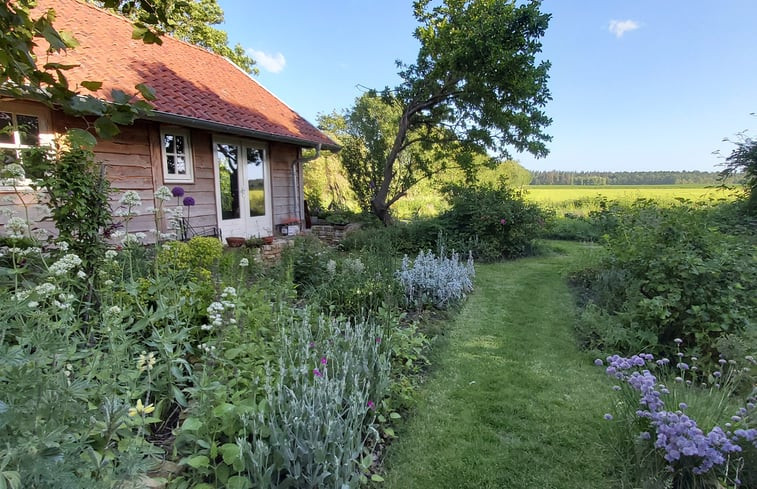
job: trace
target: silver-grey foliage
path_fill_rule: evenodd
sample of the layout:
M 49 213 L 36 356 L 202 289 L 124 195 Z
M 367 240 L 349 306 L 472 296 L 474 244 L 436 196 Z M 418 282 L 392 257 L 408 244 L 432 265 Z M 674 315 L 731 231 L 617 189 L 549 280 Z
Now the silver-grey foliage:
M 405 254 L 401 269 L 396 272 L 396 277 L 404 288 L 406 300 L 420 308 L 429 305 L 442 309 L 447 308 L 450 304 L 463 299 L 473 288 L 472 280 L 475 275 L 472 255 L 470 253 L 466 262 L 461 262 L 458 253 L 453 252 L 449 258 L 445 256 L 443 250 L 437 258 L 431 251 L 421 251 L 412 262 Z
M 246 420 L 247 427 L 251 433 L 269 433 L 267 441 L 257 439 L 254 446 L 241 438 L 237 443 L 244 456 L 254 488 L 325 488 L 341 489 L 358 487 L 361 474 L 359 464 L 367 438 L 378 434 L 371 426 L 373 419 L 372 407 L 384 396 L 389 382 L 389 346 L 379 325 L 366 322 L 353 323 L 320 317 L 315 324 L 307 318 L 295 320 L 283 332 L 278 364 L 278 378 L 269 370 L 266 380 L 267 409 Z

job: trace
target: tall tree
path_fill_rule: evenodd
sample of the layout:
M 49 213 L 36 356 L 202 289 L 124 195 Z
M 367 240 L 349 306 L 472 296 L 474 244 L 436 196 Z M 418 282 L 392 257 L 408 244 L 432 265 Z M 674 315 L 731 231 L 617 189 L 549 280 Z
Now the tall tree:
M 228 34 L 224 31 L 214 27 L 224 22 L 224 12 L 215 0 L 152 0 L 152 5 L 164 13 L 164 19 L 156 19 L 162 31 L 176 38 L 207 49 L 229 59 L 249 74 L 257 74 L 258 70 L 254 68 L 255 62 L 239 43 L 233 47 L 229 46 Z M 143 9 L 134 9 L 130 7 L 135 3 L 131 0 L 87 0 L 93 3 L 126 15 L 138 22 L 150 18 L 150 14 Z
M 472 153 L 497 153 L 504 159 L 509 157 L 508 148 L 529 152 L 538 157 L 547 155 L 546 143 L 551 138 L 541 131 L 552 122 L 541 110 L 551 98 L 547 86 L 549 63 L 535 59 L 541 50 L 540 38 L 544 35 L 551 16 L 540 12 L 540 1 L 518 2 L 514 0 L 444 0 L 440 3 L 429 0 L 416 0 L 413 11 L 420 24 L 414 33 L 421 45 L 415 65 L 399 64 L 402 82 L 397 88 L 384 90 L 382 100 L 394 106 L 398 114 L 392 138 L 386 150 L 370 201 L 371 211 L 385 222 L 389 220 L 389 208 L 398 197 L 392 194 L 397 179 L 408 174 L 408 169 L 425 171 L 424 160 L 406 154 L 414 146 L 456 159 L 462 168 L 470 168 L 473 163 Z

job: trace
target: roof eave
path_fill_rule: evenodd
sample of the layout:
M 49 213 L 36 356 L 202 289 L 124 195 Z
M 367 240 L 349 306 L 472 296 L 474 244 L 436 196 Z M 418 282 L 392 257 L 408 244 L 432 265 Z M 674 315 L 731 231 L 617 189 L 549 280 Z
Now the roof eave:
M 322 149 L 338 152 L 342 147 L 334 143 L 329 144 L 322 141 L 316 141 L 308 139 L 288 136 L 284 136 L 221 123 L 154 110 L 146 119 L 168 124 L 178 125 L 215 132 L 220 132 L 252 138 L 292 144 L 297 146 L 309 148 L 315 148 L 320 144 Z

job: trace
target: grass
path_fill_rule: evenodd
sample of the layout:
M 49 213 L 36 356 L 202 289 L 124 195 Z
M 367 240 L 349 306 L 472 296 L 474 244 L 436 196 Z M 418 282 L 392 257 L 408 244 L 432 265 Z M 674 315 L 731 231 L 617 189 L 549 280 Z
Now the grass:
M 607 469 L 612 466 L 611 456 L 600 449 L 599 441 L 607 427 L 602 417 L 612 398 L 600 370 L 592 365 L 592 359 L 577 350 L 572 332 L 575 310 L 562 273 L 572 259 L 569 255 L 527 259 L 477 267 L 476 290 L 452 324 L 434 355 L 435 372 L 419 394 L 419 405 L 395 444 L 389 449 L 385 488 L 553 488 L 558 489 L 611 487 Z M 561 245 L 573 255 L 578 253 L 578 245 Z

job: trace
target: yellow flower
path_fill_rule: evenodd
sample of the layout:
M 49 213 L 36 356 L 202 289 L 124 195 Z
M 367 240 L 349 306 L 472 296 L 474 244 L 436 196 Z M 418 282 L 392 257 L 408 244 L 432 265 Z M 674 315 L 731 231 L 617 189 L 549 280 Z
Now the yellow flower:
M 144 406 L 140 398 L 137 401 L 136 407 L 130 408 L 128 412 L 128 416 L 133 417 L 139 415 L 148 414 L 152 413 L 155 409 L 154 405 L 151 403 L 145 406 Z

